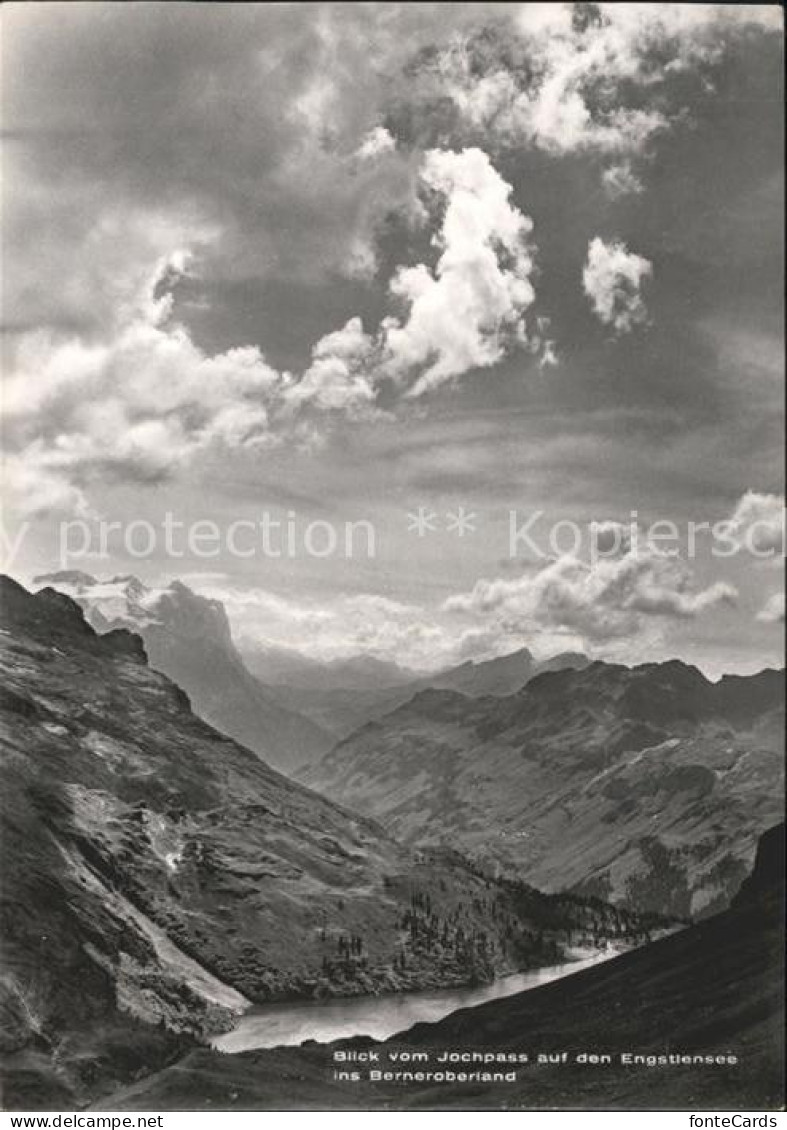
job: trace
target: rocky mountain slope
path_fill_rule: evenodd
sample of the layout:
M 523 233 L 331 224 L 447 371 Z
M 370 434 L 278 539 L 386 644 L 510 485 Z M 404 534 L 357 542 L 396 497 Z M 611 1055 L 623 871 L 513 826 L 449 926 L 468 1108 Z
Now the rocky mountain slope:
M 489 1110 L 783 1110 L 784 825 L 770 830 L 759 843 L 754 871 L 726 911 L 680 933 L 541 988 L 454 1013 L 435 1024 L 421 1024 L 378 1045 L 361 1039 L 336 1045 L 273 1049 L 232 1056 L 196 1051 L 173 1067 L 111 1096 L 104 1107 L 113 1110 Z M 369 1083 L 362 1063 L 360 1082 L 346 1083 L 331 1078 L 332 1055 L 338 1049 L 376 1051 L 382 1070 L 477 1070 L 477 1065 L 392 1062 L 391 1053 L 418 1052 L 434 1057 L 446 1049 L 486 1053 L 528 1054 L 513 1083 Z M 610 1056 L 609 1063 L 583 1064 L 575 1060 L 582 1052 Z M 701 1062 L 658 1062 L 675 1055 L 701 1058 Z M 642 1057 L 640 1064 L 622 1063 L 624 1053 Z M 555 1062 L 538 1064 L 538 1054 L 555 1056 Z
M 272 765 L 286 773 L 313 759 L 332 745 L 335 737 L 317 724 L 280 702 L 278 696 L 250 673 L 234 644 L 227 615 L 221 602 L 201 597 L 177 580 L 163 589 L 151 589 L 132 576 L 121 576 L 102 581 L 80 571 L 71 570 L 36 577 L 36 585 L 49 586 L 73 598 L 82 607 L 90 624 L 100 633 L 113 628 L 127 628 L 141 635 L 152 667 L 162 671 L 187 692 L 197 713 L 212 725 L 258 753 Z
M 505 970 L 555 962 L 570 942 L 615 938 L 642 941 L 647 924 L 595 900 L 545 896 L 519 883 L 494 883 L 451 851 L 417 852 L 401 847 L 373 821 L 349 812 L 275 772 L 249 751 L 196 717 L 183 690 L 148 666 L 141 638 L 121 628 L 98 636 L 75 601 L 49 588 L 33 595 L 8 578 L 0 578 L 0 628 L 3 882 L 1 891 L 2 959 L 0 1048 L 20 1106 L 29 1105 L 36 1086 L 36 1103 L 72 1105 L 99 1087 L 105 1075 L 120 1078 L 177 1053 L 179 1040 L 223 1029 L 248 1002 L 462 984 L 487 979 Z
M 303 780 L 328 796 L 380 818 L 393 833 L 411 843 L 448 843 L 546 890 L 575 889 L 628 905 L 682 916 L 706 914 L 725 905 L 751 864 L 758 833 L 780 816 L 784 714 L 784 674 L 770 670 L 751 677 L 730 676 L 712 684 L 695 668 L 676 662 L 628 668 L 596 662 L 583 669 L 538 674 L 519 693 L 503 698 L 470 698 L 448 691 L 429 690 L 378 721 L 366 725 L 303 773 Z

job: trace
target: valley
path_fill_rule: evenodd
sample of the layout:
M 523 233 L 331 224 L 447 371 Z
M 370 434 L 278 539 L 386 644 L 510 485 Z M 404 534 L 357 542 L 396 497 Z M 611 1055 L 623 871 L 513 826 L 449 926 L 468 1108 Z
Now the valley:
M 568 889 L 639 909 L 688 918 L 724 908 L 752 863 L 758 834 L 781 816 L 784 673 L 769 669 L 751 677 L 727 676 L 713 684 L 694 667 L 675 661 L 629 668 L 595 661 L 586 667 L 538 674 L 514 695 L 470 698 L 453 691 L 430 689 L 351 735 L 299 776 L 306 784 L 344 803 L 375 815 L 395 836 L 414 845 L 451 843 L 475 860 L 504 874 L 516 874 L 547 891 Z
M 175 1109 L 284 1110 L 467 1111 L 592 1110 L 781 1110 L 783 1102 L 784 1021 L 781 989 L 784 973 L 784 824 L 768 830 L 760 839 L 751 876 L 744 881 L 730 908 L 680 933 L 529 991 L 454 1012 L 438 1023 L 419 1024 L 382 1042 L 362 1039 L 223 1055 L 208 1051 L 193 1051 L 179 1064 L 111 1096 L 102 1108 L 130 1110 Z M 364 1070 L 353 1084 L 334 1079 L 331 1065 L 337 1052 L 357 1061 L 374 1052 L 383 1068 L 446 1069 L 441 1059 L 450 1048 L 468 1055 L 511 1055 L 505 1071 L 516 1065 L 510 1084 L 371 1081 Z M 607 1067 L 587 1062 L 587 1053 L 609 1057 Z
M 3 953 L 3 1043 L 14 1077 L 31 1058 L 47 1080 L 42 1097 L 64 1087 L 75 1103 L 101 1089 L 104 1070 L 113 1078 L 183 1046 L 231 1028 L 250 1003 L 442 988 L 487 983 L 506 973 L 557 964 L 575 945 L 641 944 L 663 925 L 662 919 L 570 894 L 546 895 L 516 878 L 496 878 L 449 847 L 415 849 L 398 844 L 381 826 L 282 776 L 251 752 L 196 717 L 183 690 L 148 665 L 142 639 L 122 628 L 97 634 L 71 598 L 47 588 L 33 595 L 6 577 L 0 590 L 3 766 L 2 836 L 6 879 L 2 892 Z

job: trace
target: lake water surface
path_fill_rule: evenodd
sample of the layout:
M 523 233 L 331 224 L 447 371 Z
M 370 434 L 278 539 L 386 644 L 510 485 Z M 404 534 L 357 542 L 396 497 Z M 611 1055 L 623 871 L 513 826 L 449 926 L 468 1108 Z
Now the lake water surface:
M 226 1053 L 237 1053 L 258 1048 L 298 1045 L 307 1040 L 324 1043 L 361 1035 L 383 1040 L 420 1022 L 434 1022 L 459 1009 L 504 997 L 551 982 L 616 956 L 619 951 L 610 948 L 602 950 L 576 950 L 568 963 L 536 969 L 503 977 L 485 986 L 371 996 L 279 1003 L 255 1007 L 240 1017 L 236 1028 L 215 1038 L 212 1046 Z

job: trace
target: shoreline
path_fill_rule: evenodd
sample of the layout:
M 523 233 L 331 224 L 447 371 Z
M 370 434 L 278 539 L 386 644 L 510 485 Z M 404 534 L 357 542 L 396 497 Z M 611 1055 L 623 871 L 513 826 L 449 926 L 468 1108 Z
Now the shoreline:
M 305 1043 L 326 1044 L 339 1039 L 362 1038 L 386 1039 L 416 1023 L 438 1021 L 458 1010 L 499 999 L 548 984 L 637 948 L 608 945 L 601 949 L 590 947 L 572 947 L 561 962 L 503 974 L 484 984 L 435 987 L 391 993 L 361 994 L 350 997 L 327 997 L 316 1000 L 299 999 L 252 1006 L 241 1014 L 235 1027 L 209 1038 L 208 1046 L 221 1054 L 236 1055 L 249 1051 L 300 1046 Z M 283 1021 L 281 1039 L 272 1034 L 268 1024 L 261 1042 L 240 1041 L 240 1035 L 264 1019 L 271 1022 Z M 309 1017 L 313 1020 L 311 1027 L 318 1035 L 306 1035 L 297 1022 Z M 384 1018 L 387 1011 L 411 1013 L 411 1016 L 392 1016 L 386 1025 Z M 522 979 L 533 978 L 532 985 L 522 985 Z M 366 1011 L 374 1006 L 375 1016 L 369 1016 Z M 352 1013 L 357 1013 L 358 1019 L 354 1024 Z M 456 1002 L 446 999 L 455 994 Z M 555 971 L 552 976 L 544 976 L 549 971 Z M 290 1025 L 285 1024 L 288 1018 L 294 1022 Z M 335 1014 L 346 1012 L 344 1017 Z

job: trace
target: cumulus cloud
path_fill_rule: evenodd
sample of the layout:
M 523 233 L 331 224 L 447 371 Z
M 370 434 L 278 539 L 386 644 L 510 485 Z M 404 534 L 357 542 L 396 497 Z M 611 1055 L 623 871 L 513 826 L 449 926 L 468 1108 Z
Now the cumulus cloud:
M 169 476 L 199 449 L 218 441 L 237 448 L 266 442 L 269 437 L 269 405 L 287 379 L 268 365 L 257 347 L 242 347 L 209 356 L 194 343 L 184 327 L 171 321 L 172 295 L 158 289 L 185 268 L 186 256 L 178 252 L 159 263 L 134 302 L 126 302 L 126 319 L 104 343 L 42 331 L 25 336 L 18 348 L 15 369 L 6 381 L 2 406 L 6 440 L 19 465 L 12 479 L 29 511 L 60 509 L 94 478 L 110 475 L 155 483 Z
M 473 42 L 458 43 L 446 52 L 441 61 L 442 85 L 471 127 L 491 130 L 498 143 L 509 146 L 526 144 L 560 155 L 580 150 L 599 150 L 603 152 L 640 152 L 653 134 L 666 127 L 668 121 L 660 111 L 630 107 L 594 108 L 588 90 L 602 80 L 609 88 L 636 73 L 636 63 L 619 36 L 603 32 L 600 25 L 590 24 L 586 30 L 577 30 L 569 5 L 557 5 L 551 17 L 528 22 L 526 9 L 520 21 L 520 42 L 507 42 L 503 60 L 479 74 L 478 53 Z
M 80 338 L 63 338 L 44 332 L 26 336 L 19 348 L 16 368 L 6 381 L 2 407 L 5 437 L 10 445 L 4 472 L 18 509 L 29 514 L 87 510 L 90 483 L 108 477 L 146 483 L 162 482 L 181 470 L 200 452 L 217 443 L 235 451 L 270 445 L 284 435 L 299 436 L 303 413 L 338 413 L 353 420 L 372 413 L 375 391 L 363 368 L 375 345 L 355 317 L 342 329 L 320 339 L 313 348 L 311 364 L 299 378 L 270 366 L 258 347 L 241 347 L 210 355 L 197 346 L 184 326 L 171 321 L 172 296 L 158 288 L 186 266 L 180 253 L 160 262 L 115 335 L 104 343 L 88 343 Z
M 737 544 L 739 549 L 745 549 L 756 557 L 778 559 L 784 556 L 786 536 L 785 519 L 785 496 L 748 490 L 741 498 L 727 523 L 728 536 Z
M 532 221 L 511 204 L 511 186 L 504 181 L 483 151 L 473 148 L 458 152 L 432 150 L 426 154 L 420 174 L 422 185 L 437 198 L 444 211 L 441 227 L 432 241 L 440 253 L 434 270 L 423 264 L 399 269 L 390 284 L 391 293 L 409 308 L 405 319 L 390 317 L 382 324 L 387 371 L 400 378 L 416 369 L 422 369 L 407 395 L 416 397 L 473 368 L 487 368 L 500 360 L 509 345 L 526 342 L 525 313 L 535 299 L 531 278 L 533 270 Z
M 625 244 L 619 241 L 607 242 L 596 236 L 589 244 L 587 260 L 583 270 L 583 288 L 596 315 L 603 324 L 612 326 L 616 333 L 626 333 L 647 320 L 647 311 L 640 292 L 642 281 L 652 275 L 652 265 L 649 260 L 628 250 Z
M 682 113 L 680 75 L 697 72 L 702 76 L 721 59 L 730 39 L 749 26 L 778 32 L 778 16 L 766 7 L 710 4 L 609 4 L 585 5 L 536 3 L 516 6 L 510 26 L 462 36 L 423 67 L 421 97 L 430 89 L 434 97 L 448 97 L 466 126 L 485 133 L 491 144 L 510 147 L 533 146 L 555 155 L 582 152 L 619 155 L 638 155 Z
M 377 393 L 370 375 L 373 366 L 376 349 L 374 340 L 364 332 L 361 319 L 354 316 L 342 329 L 324 336 L 313 348 L 311 364 L 299 381 L 290 385 L 283 393 L 283 399 L 291 408 L 309 404 L 319 410 L 332 410 L 346 413 L 351 419 L 370 414 Z
M 3 415 L 12 453 L 20 457 L 9 465 L 26 511 L 62 509 L 70 501 L 84 508 L 85 488 L 104 475 L 155 483 L 168 478 L 211 445 L 222 444 L 237 451 L 271 444 L 303 423 L 303 417 L 340 415 L 352 421 L 381 415 L 377 401 L 382 381 L 393 378 L 405 397 L 417 397 L 471 369 L 492 366 L 509 348 L 526 344 L 524 313 L 533 301 L 531 222 L 510 203 L 511 189 L 479 149 L 457 152 L 432 150 L 425 154 L 420 172 L 422 188 L 442 217 L 433 240 L 439 256 L 433 270 L 425 263 L 397 270 L 390 284 L 391 297 L 409 307 L 405 318 L 386 317 L 375 333 L 367 333 L 359 316 L 315 342 L 308 367 L 298 375 L 273 368 L 257 346 L 242 346 L 211 354 L 202 349 L 173 315 L 173 289 L 192 270 L 189 252 L 179 248 L 162 257 L 141 283 L 135 270 L 120 289 L 103 337 L 44 330 L 22 335 L 4 392 Z M 553 359 L 553 343 L 546 342 L 545 363 Z M 530 345 L 542 349 L 538 331 Z
M 562 555 L 538 570 L 512 579 L 479 580 L 470 592 L 451 596 L 445 603 L 446 611 L 468 614 L 496 624 L 501 631 L 521 633 L 546 628 L 561 629 L 575 633 L 589 644 L 639 635 L 650 618 L 689 619 L 717 606 L 734 603 L 738 594 L 732 586 L 720 581 L 700 590 L 692 587 L 692 573 L 683 561 L 658 554 L 649 548 L 633 549 L 611 524 L 597 534 L 616 538 L 615 548 L 621 551 L 588 564 L 572 555 Z
M 773 594 L 769 597 L 765 604 L 757 614 L 757 620 L 764 623 L 783 623 L 785 619 L 785 593 L 782 591 Z

